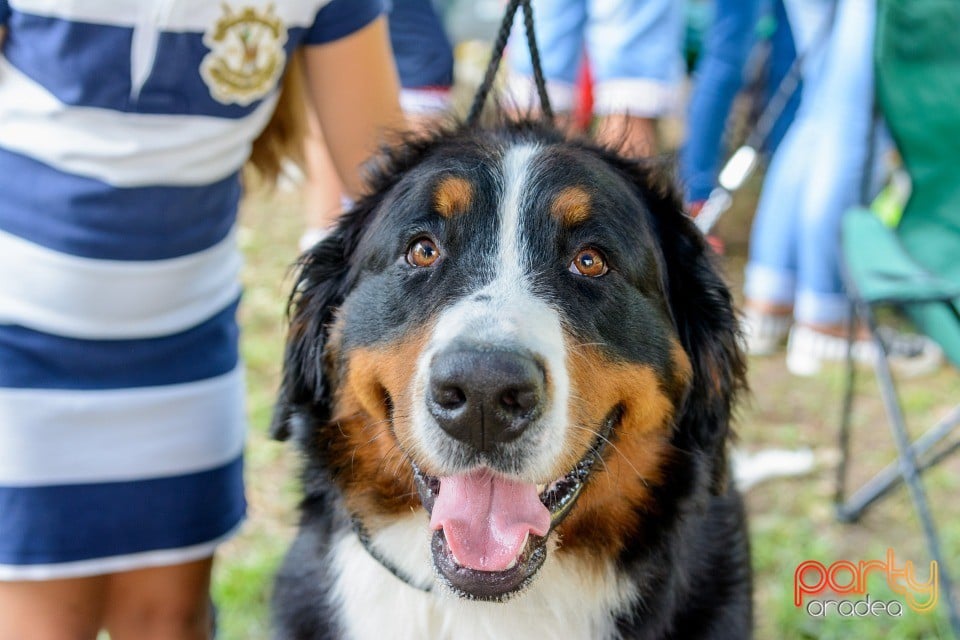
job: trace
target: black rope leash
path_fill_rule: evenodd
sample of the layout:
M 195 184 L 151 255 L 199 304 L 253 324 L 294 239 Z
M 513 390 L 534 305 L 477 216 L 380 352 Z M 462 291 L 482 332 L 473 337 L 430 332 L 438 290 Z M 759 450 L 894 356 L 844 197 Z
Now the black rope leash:
M 541 106 L 542 117 L 549 123 L 553 123 L 554 117 L 547 92 L 545 78 L 543 74 L 541 59 L 535 36 L 531 0 L 509 0 L 494 44 L 484 78 L 475 95 L 466 120 L 468 125 L 473 126 L 477 124 L 492 87 L 503 56 L 506 44 L 510 34 L 517 8 L 522 6 L 524 17 L 524 24 L 531 60 L 536 87 Z

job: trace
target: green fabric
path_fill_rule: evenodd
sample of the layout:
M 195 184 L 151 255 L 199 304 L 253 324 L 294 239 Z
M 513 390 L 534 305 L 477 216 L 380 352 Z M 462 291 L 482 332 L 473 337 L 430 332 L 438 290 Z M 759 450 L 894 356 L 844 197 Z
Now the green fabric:
M 960 283 L 960 36 L 960 0 L 879 0 L 876 45 L 877 95 L 880 108 L 890 129 L 912 181 L 912 192 L 896 232 L 902 246 L 922 268 L 951 283 Z M 940 343 L 954 363 L 960 364 L 960 325 L 948 309 L 934 305 L 917 305 L 907 309 L 922 330 Z
M 907 252 L 894 231 L 889 228 L 870 210 L 865 208 L 848 211 L 843 218 L 843 250 L 848 271 L 855 284 L 859 298 L 872 303 L 903 303 L 921 301 L 937 301 L 947 298 L 960 297 L 960 282 L 955 283 L 937 276 L 923 267 Z

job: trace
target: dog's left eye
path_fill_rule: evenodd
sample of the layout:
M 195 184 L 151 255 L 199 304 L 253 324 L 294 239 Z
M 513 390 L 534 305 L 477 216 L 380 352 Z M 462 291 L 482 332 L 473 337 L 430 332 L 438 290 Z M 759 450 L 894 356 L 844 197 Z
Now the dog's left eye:
M 435 242 L 429 238 L 425 237 L 421 237 L 413 241 L 408 248 L 406 257 L 407 261 L 411 266 L 420 267 L 429 267 L 436 263 L 440 256 L 440 252 Z
M 584 276 L 594 278 L 600 277 L 606 274 L 609 270 L 605 257 L 599 250 L 593 247 L 585 247 L 579 251 L 569 265 L 569 271 Z

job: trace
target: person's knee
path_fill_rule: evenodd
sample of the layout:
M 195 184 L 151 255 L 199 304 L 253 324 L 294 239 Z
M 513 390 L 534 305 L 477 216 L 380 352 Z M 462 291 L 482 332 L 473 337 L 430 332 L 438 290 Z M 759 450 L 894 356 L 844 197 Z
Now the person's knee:
M 164 598 L 148 596 L 127 601 L 111 610 L 108 615 L 108 629 L 115 640 L 140 639 L 200 640 L 209 638 L 211 630 L 211 608 L 208 598 L 190 600 L 183 598 Z
M 114 575 L 110 585 L 106 621 L 112 640 L 205 640 L 211 636 L 212 608 L 209 595 L 210 571 L 213 561 L 208 558 L 185 564 Z

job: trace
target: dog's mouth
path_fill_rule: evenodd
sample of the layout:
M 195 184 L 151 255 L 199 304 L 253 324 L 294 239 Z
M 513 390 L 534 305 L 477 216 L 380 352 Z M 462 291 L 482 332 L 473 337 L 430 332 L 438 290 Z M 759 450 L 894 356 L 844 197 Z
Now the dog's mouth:
M 438 477 L 425 474 L 413 463 L 414 476 L 421 502 L 430 515 L 430 526 L 433 531 L 431 546 L 434 565 L 441 579 L 458 595 L 465 598 L 496 601 L 504 599 L 526 587 L 544 563 L 547 553 L 546 544 L 549 534 L 572 510 L 622 413 L 618 407 L 608 415 L 587 453 L 565 474 L 548 485 L 526 483 L 500 475 L 485 466 L 454 476 Z

